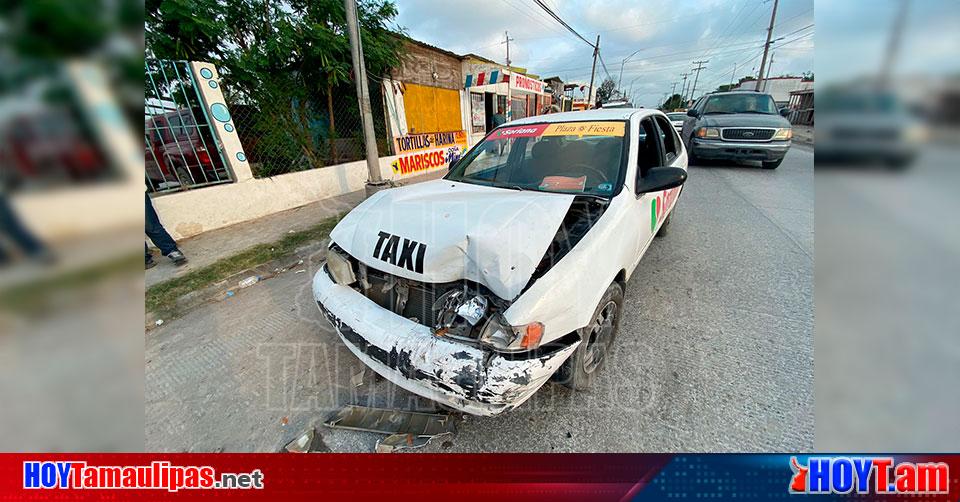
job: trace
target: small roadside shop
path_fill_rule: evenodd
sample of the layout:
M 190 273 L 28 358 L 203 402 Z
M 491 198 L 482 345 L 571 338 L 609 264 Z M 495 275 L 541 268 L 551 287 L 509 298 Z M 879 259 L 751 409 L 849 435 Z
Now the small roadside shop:
M 501 68 L 477 71 L 465 75 L 464 87 L 469 94 L 469 112 L 468 141 L 471 146 L 481 140 L 493 127 L 493 117 L 500 108 L 506 112 L 508 95 L 511 103 L 507 120 L 514 120 L 539 114 L 552 103 L 552 98 L 546 90 L 547 86 L 545 82 L 520 73 Z

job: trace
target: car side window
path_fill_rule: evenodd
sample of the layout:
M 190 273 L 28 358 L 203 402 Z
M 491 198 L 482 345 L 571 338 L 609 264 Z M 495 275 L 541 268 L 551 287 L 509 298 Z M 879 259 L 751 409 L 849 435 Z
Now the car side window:
M 650 117 L 642 120 L 640 124 L 640 130 L 637 137 L 638 141 L 638 177 L 644 177 L 651 168 L 663 165 L 663 159 L 660 149 L 659 132 Z
M 664 165 L 670 165 L 678 156 L 678 151 L 675 131 L 669 121 L 663 117 L 657 116 L 655 119 L 658 127 L 663 147 Z

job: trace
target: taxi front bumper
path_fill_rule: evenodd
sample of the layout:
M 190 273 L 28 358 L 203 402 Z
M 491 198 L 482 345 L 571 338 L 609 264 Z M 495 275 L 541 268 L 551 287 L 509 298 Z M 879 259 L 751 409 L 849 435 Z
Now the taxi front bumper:
M 313 278 L 313 294 L 320 310 L 336 330 L 350 351 L 369 367 L 393 383 L 409 391 L 466 413 L 485 416 L 495 415 L 519 406 L 533 395 L 574 351 L 581 341 L 576 334 L 570 334 L 553 343 L 534 351 L 517 354 L 501 353 L 459 341 L 434 335 L 432 329 L 383 308 L 354 289 L 334 283 L 323 265 Z

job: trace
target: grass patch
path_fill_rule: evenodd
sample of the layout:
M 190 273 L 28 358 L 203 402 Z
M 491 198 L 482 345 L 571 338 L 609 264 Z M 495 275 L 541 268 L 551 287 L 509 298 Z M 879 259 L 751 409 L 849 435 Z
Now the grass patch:
M 319 224 L 306 230 L 289 234 L 277 242 L 260 244 L 207 266 L 190 272 L 184 275 L 153 285 L 145 291 L 145 306 L 147 311 L 167 315 L 175 311 L 176 299 L 188 293 L 198 290 L 225 279 L 243 270 L 276 260 L 293 253 L 295 249 L 309 242 L 321 240 L 327 237 L 342 216 L 338 215 L 324 220 Z
M 141 253 L 134 253 L 89 266 L 85 268 L 64 272 L 54 276 L 26 282 L 0 291 L 0 308 L 9 310 L 23 314 L 36 314 L 45 312 L 51 306 L 52 298 L 56 295 L 66 294 L 92 286 L 120 275 L 135 274 L 141 270 Z

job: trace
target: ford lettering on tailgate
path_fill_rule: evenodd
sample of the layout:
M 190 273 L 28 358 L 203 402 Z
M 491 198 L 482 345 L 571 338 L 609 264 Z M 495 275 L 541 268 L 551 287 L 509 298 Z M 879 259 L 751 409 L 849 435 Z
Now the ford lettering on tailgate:
M 405 268 L 418 273 L 423 273 L 424 257 L 426 249 L 426 244 L 404 238 L 401 246 L 401 237 L 381 231 L 378 234 L 379 238 L 373 253 L 373 257 L 396 266 Z

